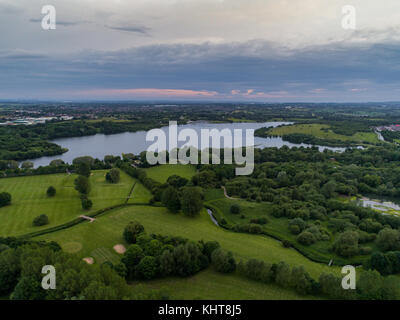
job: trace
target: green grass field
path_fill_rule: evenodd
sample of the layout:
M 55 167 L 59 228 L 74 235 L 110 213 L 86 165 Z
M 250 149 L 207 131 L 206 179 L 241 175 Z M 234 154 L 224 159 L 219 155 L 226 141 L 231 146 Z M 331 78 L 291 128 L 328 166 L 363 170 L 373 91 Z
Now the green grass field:
M 176 215 L 170 213 L 164 208 L 145 206 L 132 206 L 113 210 L 99 217 L 93 223 L 85 222 L 70 228 L 34 238 L 44 240 L 53 240 L 57 242 L 67 251 L 73 246 L 73 252 L 82 257 L 92 256 L 98 262 L 104 262 L 103 254 L 107 251 L 110 256 L 118 257 L 112 247 L 117 244 L 128 245 L 123 241 L 122 232 L 129 221 L 136 220 L 142 223 L 148 233 L 153 233 L 167 235 L 181 236 L 193 240 L 217 240 L 222 247 L 233 252 L 236 258 L 246 260 L 252 258 L 262 259 L 271 263 L 285 261 L 292 265 L 303 265 L 315 278 L 323 271 L 340 270 L 336 268 L 331 268 L 326 265 L 313 262 L 306 258 L 295 250 L 283 248 L 280 242 L 269 237 L 232 232 L 221 228 L 213 224 L 205 209 L 198 217 L 192 218 L 186 217 L 180 214 Z M 98 255 L 100 250 L 103 255 Z
M 156 166 L 146 169 L 147 175 L 151 178 L 162 183 L 166 182 L 168 178 L 173 175 L 177 175 L 190 180 L 192 176 L 196 173 L 196 168 L 192 165 L 181 165 L 177 164 L 175 165 L 171 164 L 162 165 Z
M 318 138 L 323 139 L 327 139 L 345 141 L 361 142 L 378 143 L 379 141 L 377 135 L 373 132 L 358 132 L 352 136 L 347 136 L 335 133 L 331 130 L 330 130 L 328 125 L 320 124 L 294 124 L 296 125 L 291 125 L 279 127 L 274 128 L 270 130 L 269 134 L 274 135 L 282 136 L 283 135 L 297 133 L 312 135 Z
M 215 272 L 211 267 L 193 276 L 186 278 L 170 278 L 158 279 L 145 282 L 141 281 L 135 282 L 132 285 L 134 292 L 141 293 L 152 290 L 162 290 L 170 293 L 170 299 L 185 300 L 196 300 L 200 299 L 219 300 L 291 300 L 317 299 L 315 297 L 305 296 L 301 296 L 292 290 L 284 289 L 273 284 L 265 284 L 240 277 L 236 274 L 223 274 Z
M 91 190 L 89 197 L 93 202 L 93 208 L 89 211 L 82 210 L 78 192 L 74 188 L 74 181 L 76 175 L 61 174 L 34 176 L 26 177 L 6 178 L 0 180 L 0 192 L 5 191 L 9 192 L 12 196 L 12 204 L 6 207 L 0 208 L 0 236 L 14 236 L 36 231 L 58 225 L 67 222 L 76 218 L 82 214 L 87 214 L 103 208 L 122 203 L 126 200 L 135 180 L 121 171 L 121 181 L 117 184 L 110 184 L 105 181 L 105 175 L 107 171 L 93 171 L 90 178 Z M 33 219 L 40 214 L 46 214 L 49 218 L 50 224 L 40 227 L 34 227 L 32 224 Z M 139 184 L 134 188 L 138 190 L 138 198 L 134 197 L 133 201 L 144 202 L 147 198 L 147 193 L 141 190 L 142 186 Z M 51 185 L 55 187 L 57 191 L 56 197 L 48 198 L 46 194 L 46 189 Z

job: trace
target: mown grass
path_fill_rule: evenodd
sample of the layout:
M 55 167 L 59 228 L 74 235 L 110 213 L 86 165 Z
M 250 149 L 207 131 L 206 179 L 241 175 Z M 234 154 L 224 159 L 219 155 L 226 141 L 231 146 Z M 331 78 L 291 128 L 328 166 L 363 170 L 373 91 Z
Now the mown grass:
M 209 268 L 193 276 L 186 278 L 166 278 L 147 281 L 137 281 L 131 284 L 135 293 L 140 293 L 147 292 L 151 290 L 162 290 L 168 292 L 170 299 L 177 300 L 196 300 L 200 299 L 219 300 L 292 300 L 317 299 L 314 297 L 298 295 L 295 291 L 282 288 L 274 284 L 265 284 L 247 279 L 243 278 L 236 274 L 224 274 L 218 273 L 211 268 Z
M 130 194 L 130 198 L 128 199 L 128 203 L 141 203 L 139 204 L 149 203 L 149 202 L 152 197 L 152 195 L 150 191 L 141 184 L 142 183 L 136 182 L 138 183 L 135 183 L 132 193 Z
M 34 238 L 36 239 L 57 241 L 66 250 L 71 242 L 81 244 L 82 248 L 75 253 L 82 257 L 91 256 L 99 263 L 95 249 L 104 248 L 115 257 L 119 257 L 112 248 L 116 244 L 128 245 L 124 242 L 122 235 L 123 230 L 127 223 L 133 220 L 137 220 L 143 224 L 147 232 L 166 235 L 181 236 L 193 240 L 214 240 L 219 242 L 223 248 L 232 251 L 238 260 L 255 258 L 274 263 L 285 261 L 292 265 L 303 265 L 310 274 L 317 278 L 323 271 L 337 272 L 338 268 L 313 262 L 294 250 L 284 248 L 280 242 L 269 237 L 232 232 L 221 228 L 213 224 L 205 209 L 195 218 L 186 217 L 180 214 L 171 214 L 165 208 L 146 206 L 134 206 L 114 210 L 97 218 L 93 223 L 86 222 L 64 230 Z
M 192 165 L 187 165 L 177 164 L 175 165 L 171 164 L 162 165 L 156 166 L 146 169 L 147 175 L 151 178 L 162 183 L 166 182 L 169 177 L 173 175 L 177 175 L 190 180 L 196 172 L 196 168 Z
M 330 129 L 329 125 L 321 124 L 293 124 L 295 125 L 290 125 L 272 128 L 269 133 L 271 135 L 283 136 L 284 135 L 296 133 L 305 134 L 311 135 L 321 139 L 325 139 L 345 141 L 361 142 L 378 143 L 379 140 L 376 134 L 372 132 L 358 132 L 352 136 L 348 136 L 335 133 Z
M 93 171 L 90 178 L 91 190 L 89 197 L 93 202 L 93 208 L 89 211 L 84 211 L 81 207 L 81 203 L 78 192 L 74 188 L 74 181 L 77 175 L 60 174 L 10 178 L 0 179 L 0 192 L 6 191 L 12 195 L 12 204 L 6 207 L 0 208 L 0 236 L 15 236 L 55 226 L 72 220 L 83 214 L 89 214 L 103 208 L 122 203 L 126 200 L 135 180 L 123 172 L 121 172 L 121 179 L 119 183 L 115 184 L 111 184 L 105 181 L 106 170 L 99 171 Z M 40 214 L 46 214 L 49 218 L 50 224 L 40 227 L 34 227 L 32 224 L 33 219 Z M 54 186 L 57 191 L 56 196 L 51 198 L 47 197 L 46 193 L 48 186 Z M 140 196 L 145 199 L 145 194 Z M 136 187 L 140 190 L 140 186 Z

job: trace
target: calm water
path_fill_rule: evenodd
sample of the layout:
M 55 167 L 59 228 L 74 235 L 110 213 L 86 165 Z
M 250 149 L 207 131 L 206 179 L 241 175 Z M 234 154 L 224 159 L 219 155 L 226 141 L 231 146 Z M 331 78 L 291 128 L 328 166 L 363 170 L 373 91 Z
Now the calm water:
M 91 136 L 58 139 L 51 141 L 53 142 L 69 150 L 69 151 L 61 155 L 47 157 L 43 157 L 32 160 L 35 167 L 48 165 L 53 159 L 61 159 L 67 163 L 71 163 L 74 158 L 87 155 L 94 158 L 103 159 L 105 155 L 120 155 L 123 153 L 130 153 L 137 154 L 148 149 L 148 147 L 155 142 L 146 142 L 146 131 L 140 131 L 136 132 L 129 132 L 111 135 L 98 134 Z M 216 129 L 220 130 L 225 129 L 256 129 L 264 127 L 275 127 L 280 125 L 293 124 L 289 122 L 276 122 L 254 123 L 221 123 L 217 124 L 201 122 L 194 123 L 178 126 L 178 132 L 183 129 L 196 129 L 200 138 L 200 129 Z M 291 147 L 297 146 L 310 147 L 312 145 L 302 144 L 294 144 L 283 141 L 281 137 L 265 138 L 255 137 L 255 146 L 259 148 L 274 147 L 280 148 L 284 145 Z M 320 151 L 327 149 L 341 152 L 346 148 L 335 148 L 320 146 Z M 168 127 L 163 127 L 162 129 L 168 138 Z M 177 145 L 179 146 L 184 145 L 185 141 Z M 245 141 L 243 136 L 243 143 Z

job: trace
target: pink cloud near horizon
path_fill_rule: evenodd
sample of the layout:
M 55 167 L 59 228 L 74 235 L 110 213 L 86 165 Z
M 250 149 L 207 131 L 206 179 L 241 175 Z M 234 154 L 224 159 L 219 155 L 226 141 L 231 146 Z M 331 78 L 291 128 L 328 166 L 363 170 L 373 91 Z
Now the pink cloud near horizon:
M 97 89 L 81 91 L 80 90 L 79 94 L 83 94 L 89 96 L 96 95 L 94 96 L 123 97 L 129 97 L 133 98 L 138 97 L 145 97 L 149 98 L 154 97 L 180 98 L 201 97 L 214 97 L 218 95 L 218 92 L 214 91 L 198 90 L 174 89 L 168 89 L 146 88 L 137 88 L 133 89 Z

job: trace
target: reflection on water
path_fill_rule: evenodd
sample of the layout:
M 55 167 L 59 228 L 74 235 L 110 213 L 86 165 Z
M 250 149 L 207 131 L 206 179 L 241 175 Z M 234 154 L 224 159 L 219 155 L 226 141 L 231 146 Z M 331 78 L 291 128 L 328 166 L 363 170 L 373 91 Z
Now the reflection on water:
M 146 131 L 140 131 L 136 132 L 128 132 L 110 135 L 98 134 L 91 136 L 78 137 L 57 139 L 52 141 L 53 142 L 69 150 L 69 151 L 61 155 L 47 157 L 43 157 L 32 160 L 35 167 L 48 165 L 53 159 L 61 159 L 67 163 L 72 163 L 73 158 L 86 155 L 94 158 L 103 159 L 105 155 L 120 155 L 123 153 L 129 153 L 138 154 L 146 149 L 154 142 L 146 142 Z M 183 129 L 195 129 L 200 138 L 201 129 L 228 129 L 233 131 L 235 129 L 258 129 L 264 127 L 276 127 L 280 125 L 288 125 L 292 122 L 276 122 L 254 123 L 220 123 L 194 122 L 192 123 L 178 126 L 178 132 Z M 255 146 L 259 148 L 276 147 L 280 148 L 285 145 L 289 147 L 311 147 L 311 145 L 305 144 L 294 144 L 289 142 L 283 141 L 281 137 L 271 137 L 267 138 L 255 137 Z M 319 146 L 320 151 L 326 149 L 341 152 L 346 148 L 338 148 Z M 161 128 L 165 132 L 168 140 L 168 127 Z M 183 141 L 177 145 L 180 146 L 185 143 Z

